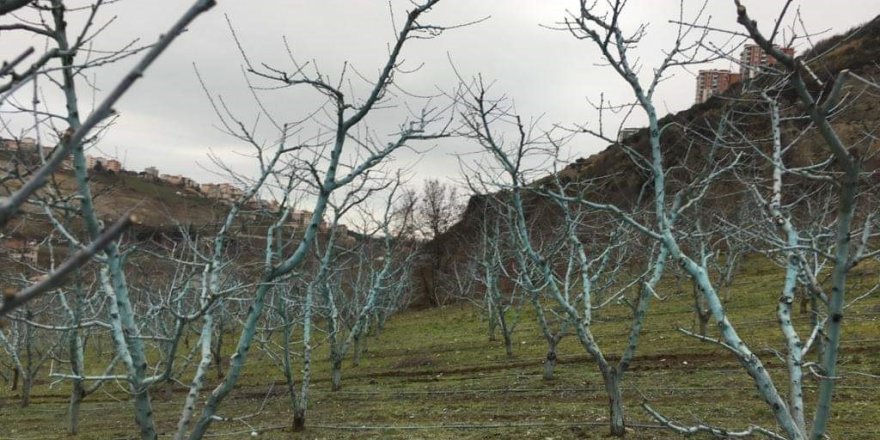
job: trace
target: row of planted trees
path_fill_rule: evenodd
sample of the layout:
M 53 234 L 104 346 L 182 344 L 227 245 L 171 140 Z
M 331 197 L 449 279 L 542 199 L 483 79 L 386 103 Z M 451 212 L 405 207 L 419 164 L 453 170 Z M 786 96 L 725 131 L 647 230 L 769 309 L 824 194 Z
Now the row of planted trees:
M 0 226 L 11 233 L 41 219 L 53 231 L 43 242 L 49 249 L 49 264 L 33 264 L 8 276 L 0 316 L 6 322 L 0 337 L 10 382 L 22 386 L 22 405 L 39 371 L 71 387 L 69 431 L 76 433 L 80 402 L 109 381 L 126 384 L 141 438 L 157 438 L 152 397 L 160 387 L 186 386 L 174 438 L 203 438 L 213 422 L 234 419 L 223 415 L 223 403 L 234 391 L 255 348 L 276 363 L 288 391 L 295 430 L 305 427 L 314 349 L 327 344 L 332 389 L 340 389 L 345 357 L 357 364 L 371 332 L 379 332 L 390 314 L 407 304 L 416 282 L 439 304 L 442 249 L 434 241 L 416 258 L 415 197 L 402 189 L 402 176 L 385 165 L 394 153 L 422 141 L 454 136 L 481 146 L 482 160 L 464 162 L 470 187 L 484 195 L 471 259 L 454 262 L 448 282 L 487 311 L 490 337 L 500 332 L 509 356 L 521 307 L 532 307 L 547 345 L 544 376 L 552 379 L 561 339 L 571 336 L 598 367 L 608 394 L 611 433 L 624 436 L 626 424 L 622 387 L 639 348 L 639 340 L 664 276 L 673 270 L 693 285 L 694 308 L 702 330 L 681 332 L 725 348 L 751 378 L 777 427 L 746 426 L 741 432 L 704 424 L 689 426 L 671 420 L 645 403 L 643 408 L 660 423 L 678 432 L 741 436 L 756 433 L 779 438 L 824 438 L 830 416 L 845 310 L 871 291 L 848 293 L 847 274 L 862 261 L 877 257 L 876 178 L 861 166 L 871 155 L 872 126 L 840 135 L 835 120 L 878 91 L 871 79 L 845 70 L 833 76 L 814 74 L 812 59 L 795 58 L 778 49 L 778 33 L 786 8 L 767 38 L 737 2 L 735 11 L 743 28 L 725 33 L 755 43 L 778 62 L 702 122 L 659 117 L 654 94 L 674 69 L 729 56 L 709 43 L 714 31 L 700 15 L 678 21 L 678 33 L 660 63 L 647 74 L 640 69 L 636 52 L 647 28 L 624 29 L 626 2 L 576 3 L 560 29 L 587 43 L 632 92 L 633 102 L 614 108 L 644 114 L 648 127 L 640 142 L 617 142 L 602 125 L 544 128 L 539 121 L 525 121 L 478 77 L 426 101 L 419 111 L 408 111 L 388 136 L 368 128 L 373 114 L 391 107 L 413 110 L 419 95 L 400 92 L 394 78 L 414 71 L 403 62 L 404 46 L 412 40 L 437 37 L 448 28 L 427 24 L 424 16 L 439 0 L 413 5 L 400 24 L 377 75 L 331 78 L 309 63 L 274 66 L 247 55 L 248 41 L 235 40 L 262 123 L 250 124 L 209 88 L 210 77 L 200 78 L 222 129 L 249 148 L 258 170 L 254 178 L 230 173 L 246 191 L 211 224 L 136 240 L 129 214 L 114 223 L 98 214 L 85 153 L 114 116 L 113 106 L 176 37 L 215 2 L 199 0 L 155 44 L 99 55 L 88 45 L 101 33 L 102 0 L 86 8 L 67 8 L 62 0 L 16 3 L 3 1 L 0 14 L 31 12 L 37 19 L 0 27 L 3 32 L 29 32 L 49 42 L 42 57 L 27 49 L 3 67 L 2 102 L 32 121 L 21 132 L 55 148 L 32 164 L 12 158 L 2 180 L 8 195 L 0 204 Z M 728 316 L 724 295 L 736 282 L 736 263 L 747 253 L 761 253 L 778 265 L 783 288 L 773 293 L 787 374 L 773 377 Z M 631 176 L 598 173 L 586 179 L 557 170 L 565 147 L 585 133 L 609 139 L 630 163 Z M 91 70 L 125 57 L 141 57 L 134 67 L 87 116 L 79 99 Z M 266 93 L 306 87 L 324 99 L 305 119 L 271 113 L 263 101 Z M 624 307 L 630 315 L 626 345 L 616 354 L 594 335 L 594 316 L 614 307 Z M 816 375 L 822 383 L 813 411 L 807 409 L 802 386 L 806 375 Z M 792 315 L 797 292 L 805 299 L 812 318 L 809 328 L 795 326 Z M 67 158 L 72 158 L 73 191 L 52 177 Z M 48 86 L 63 104 L 52 109 L 46 100 L 19 98 L 45 94 Z M 289 227 L 292 212 L 312 212 L 304 228 Z M 257 197 L 277 200 L 277 210 L 252 210 Z M 424 281 L 412 273 L 416 259 L 433 271 Z M 441 219 L 429 225 L 428 236 L 438 236 L 447 225 Z M 618 195 L 622 180 L 637 181 L 636 190 Z M 343 233 L 342 220 L 356 224 L 357 234 Z M 81 28 L 68 29 L 71 14 Z
M 695 340 L 722 346 L 742 367 L 777 424 L 763 427 L 745 419 L 741 427 L 681 424 L 657 411 L 646 401 L 641 406 L 655 421 L 680 434 L 704 433 L 724 437 L 762 435 L 774 438 L 825 438 L 830 420 L 835 382 L 846 376 L 838 370 L 844 314 L 851 305 L 877 291 L 877 283 L 854 290 L 846 278 L 859 263 L 877 258 L 877 171 L 863 165 L 875 162 L 877 151 L 872 129 L 851 131 L 838 120 L 859 120 L 858 110 L 880 90 L 874 80 L 846 70 L 818 76 L 812 68 L 822 65 L 822 54 L 796 58 L 781 50 L 778 32 L 785 10 L 768 38 L 737 1 L 735 11 L 743 30 L 725 32 L 760 46 L 778 64 L 763 68 L 737 94 L 715 100 L 702 122 L 658 115 L 654 94 L 673 69 L 731 56 L 707 42 L 715 30 L 697 17 L 678 21 L 678 33 L 659 64 L 645 75 L 638 65 L 637 47 L 647 35 L 645 26 L 628 32 L 624 29 L 626 1 L 610 2 L 603 6 L 582 1 L 561 28 L 591 46 L 631 90 L 634 101 L 611 109 L 642 113 L 648 121 L 647 133 L 620 141 L 603 126 L 541 127 L 540 121 L 524 121 L 507 98 L 496 98 L 481 76 L 463 83 L 459 96 L 465 135 L 479 143 L 485 154 L 468 168 L 470 186 L 482 196 L 471 214 L 480 219 L 474 229 L 482 238 L 471 253 L 473 259 L 452 268 L 461 293 L 486 311 L 490 335 L 500 330 L 510 357 L 510 322 L 522 307 L 532 307 L 547 346 L 544 378 L 552 378 L 560 339 L 573 336 L 598 369 L 608 395 L 611 434 L 622 437 L 626 431 L 622 385 L 639 347 L 639 339 L 653 303 L 668 294 L 657 287 L 665 274 L 693 284 L 693 307 L 700 330 L 678 329 Z M 737 264 L 746 254 L 759 255 L 778 266 L 781 290 L 762 293 L 776 306 L 777 330 L 783 347 L 773 351 L 784 362 L 785 375 L 771 375 L 757 349 L 742 337 L 728 313 L 727 297 L 737 284 Z M 638 185 L 621 184 L 629 177 L 600 170 L 579 174 L 550 165 L 564 162 L 563 149 L 582 132 L 605 139 L 626 159 Z M 609 342 L 594 337 L 594 317 L 610 307 L 623 307 L 631 316 L 623 352 L 608 354 Z M 805 380 L 811 376 L 821 383 L 812 409 L 804 396 Z M 795 325 L 796 304 L 810 316 L 809 326 Z M 477 288 L 461 281 L 475 278 Z
M 341 387 L 343 358 L 352 357 L 356 365 L 369 336 L 380 331 L 388 317 L 411 300 L 409 286 L 417 246 L 413 223 L 416 198 L 404 189 L 404 176 L 384 164 L 397 150 L 449 135 L 446 108 L 427 106 L 412 114 L 403 114 L 389 135 L 377 135 L 367 124 L 373 111 L 403 104 L 390 92 L 396 76 L 408 70 L 402 58 L 404 46 L 413 39 L 438 37 L 445 28 L 421 24 L 437 0 L 413 6 L 399 23 L 385 62 L 372 80 L 358 72 L 356 88 L 345 70 L 334 80 L 294 59 L 286 68 L 251 62 L 244 41 L 235 40 L 248 76 L 248 86 L 266 125 L 248 125 L 207 86 L 211 78 L 202 78 L 207 97 L 224 131 L 248 148 L 258 173 L 246 178 L 217 163 L 245 191 L 208 224 L 195 225 L 183 218 L 172 231 L 141 226 L 131 211 L 114 223 L 98 210 L 85 154 L 114 120 L 113 107 L 165 49 L 216 2 L 199 0 L 156 42 L 139 48 L 134 42 L 115 52 L 93 49 L 112 17 L 103 16 L 111 1 L 72 6 L 60 0 L 3 3 L 2 15 L 13 23 L 0 26 L 2 32 L 25 32 L 47 41 L 42 57 L 31 47 L 3 66 L 3 105 L 13 107 L 19 129 L 10 139 L 34 138 L 37 146 L 55 145 L 48 151 L 36 148 L 36 157 L 22 149 L 5 163 L 3 183 L 7 195 L 0 205 L 0 223 L 10 235 L 38 224 L 51 232 L 37 244 L 43 250 L 38 260 L 7 265 L 0 335 L 5 378 L 20 390 L 22 405 L 27 405 L 34 378 L 44 373 L 54 385 L 70 384 L 69 433 L 77 434 L 80 402 L 109 382 L 125 384 L 131 397 L 136 425 L 142 439 L 157 438 L 157 421 L 152 401 L 156 391 L 186 387 L 173 438 L 202 438 L 214 422 L 236 419 L 223 416 L 223 402 L 235 389 L 255 349 L 276 362 L 288 389 L 295 430 L 305 427 L 314 349 L 328 347 L 333 390 Z M 269 112 L 263 103 L 266 89 L 309 88 L 322 98 L 306 119 Z M 90 113 L 82 104 L 82 93 L 94 93 L 89 77 L 107 63 L 138 57 L 135 66 Z M 310 212 L 305 225 L 291 226 L 292 214 Z M 70 179 L 57 177 L 60 166 L 71 161 Z M 253 208 L 266 198 L 277 202 L 272 210 Z M 57 98 L 22 103 L 27 94 Z

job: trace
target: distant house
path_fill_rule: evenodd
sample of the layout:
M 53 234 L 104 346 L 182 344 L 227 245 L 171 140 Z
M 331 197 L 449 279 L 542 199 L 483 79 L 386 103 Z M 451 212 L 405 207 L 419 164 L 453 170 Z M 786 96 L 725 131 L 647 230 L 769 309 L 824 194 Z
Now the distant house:
M 305 230 L 309 225 L 313 216 L 313 211 L 292 211 L 288 217 L 288 225 L 297 230 Z M 321 219 L 318 228 L 321 232 L 329 232 L 329 224 L 323 219 Z
M 102 170 L 106 169 L 106 164 L 109 159 L 101 157 L 97 157 L 88 155 L 86 156 L 87 170 Z
M 338 243 L 347 246 L 351 246 L 355 244 L 357 240 L 353 236 L 349 234 L 349 230 L 347 226 L 343 224 L 338 224 L 335 229 L 335 235 L 334 240 Z
M 271 200 L 269 201 L 264 201 L 264 207 L 267 211 L 275 213 L 279 212 L 280 208 L 280 204 L 275 200 Z
M 47 159 L 54 151 L 55 147 L 40 147 L 34 138 L 26 137 L 19 140 L 15 139 L 3 139 L 0 142 L 0 148 L 7 151 L 15 152 L 26 157 L 30 160 L 29 165 L 38 165 L 42 159 Z M 61 162 L 60 169 L 65 170 L 73 170 L 72 158 L 68 156 Z
M 113 159 L 109 159 L 104 165 L 104 168 L 115 173 L 119 173 L 122 169 L 122 163 L 117 160 Z
M 297 230 L 304 230 L 308 225 L 314 212 L 308 211 L 294 211 L 289 214 L 289 220 L 288 224 Z
M 144 169 L 143 173 L 148 176 L 155 177 L 153 178 L 158 178 L 159 176 L 159 170 L 155 167 L 151 166 Z
M 638 132 L 641 128 L 631 127 L 627 127 L 621 129 L 618 134 L 617 143 L 621 143 L 625 140 Z
M 246 203 L 246 207 L 250 209 L 262 211 L 267 212 L 275 213 L 279 212 L 280 207 L 277 201 L 273 200 L 269 201 L 254 197 Z
M 120 161 L 112 159 L 87 155 L 86 157 L 87 167 L 88 170 L 98 170 L 111 171 L 114 173 L 119 173 L 124 170 Z
M 35 151 L 37 146 L 36 138 L 29 137 L 25 137 L 20 139 L 3 139 L 2 142 L 3 149 L 10 151 L 26 150 L 27 151 Z
M 208 183 L 199 185 L 199 189 L 202 194 L 209 198 L 232 202 L 237 200 L 244 195 L 244 191 L 228 183 L 220 183 L 218 184 Z
M 38 260 L 39 245 L 36 240 L 13 239 L 8 239 L 0 243 L 0 251 L 8 255 L 13 260 L 29 264 L 36 264 Z
M 160 174 L 159 179 L 168 183 L 172 185 L 183 187 L 189 189 L 199 190 L 199 185 L 194 180 L 184 176 L 180 175 L 176 175 Z
M 343 224 L 338 224 L 334 229 L 334 231 L 337 235 L 341 237 L 345 237 L 347 236 L 349 231 L 347 226 Z

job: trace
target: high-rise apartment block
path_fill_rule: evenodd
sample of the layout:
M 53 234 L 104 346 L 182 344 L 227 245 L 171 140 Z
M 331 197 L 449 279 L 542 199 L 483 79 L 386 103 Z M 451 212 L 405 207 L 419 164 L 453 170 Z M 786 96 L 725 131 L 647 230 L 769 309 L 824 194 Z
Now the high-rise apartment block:
M 712 96 L 724 93 L 732 85 L 742 80 L 742 74 L 733 73 L 729 70 L 713 69 L 711 70 L 700 70 L 697 77 L 695 103 L 701 103 L 706 101 Z
M 769 68 L 777 64 L 777 60 L 767 54 L 760 46 L 753 44 L 746 44 L 743 49 L 740 56 L 740 72 L 745 79 L 752 79 Z M 781 48 L 778 46 L 773 46 L 789 56 L 794 56 L 794 48 Z
M 776 59 L 769 55 L 757 45 L 746 43 L 740 55 L 740 73 L 734 73 L 729 70 L 723 69 L 700 70 L 698 74 L 696 84 L 695 103 L 701 103 L 706 101 L 712 96 L 722 94 L 727 91 L 730 86 L 744 80 L 750 80 L 765 72 L 777 63 Z M 794 49 L 774 46 L 787 55 L 794 56 Z

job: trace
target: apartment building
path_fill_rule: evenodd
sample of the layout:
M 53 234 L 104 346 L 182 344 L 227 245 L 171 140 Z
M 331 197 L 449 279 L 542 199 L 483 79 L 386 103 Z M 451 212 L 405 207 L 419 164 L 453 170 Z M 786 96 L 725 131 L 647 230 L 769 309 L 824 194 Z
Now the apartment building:
M 733 73 L 729 70 L 725 69 L 712 69 L 710 70 L 700 70 L 697 77 L 695 99 L 695 103 L 701 103 L 706 101 L 712 96 L 722 94 L 727 91 L 730 86 L 739 82 L 743 79 L 741 74 Z
M 752 79 L 764 72 L 777 63 L 776 59 L 769 55 L 759 46 L 755 44 L 746 44 L 743 49 L 740 56 L 740 74 L 747 79 Z M 775 45 L 774 47 L 780 50 L 788 56 L 794 56 L 794 49 L 789 47 L 785 48 Z
M 740 55 L 740 73 L 734 73 L 726 69 L 700 70 L 697 77 L 695 95 L 695 103 L 701 103 L 706 101 L 712 96 L 722 94 L 728 90 L 731 85 L 755 78 L 761 74 L 766 72 L 777 63 L 776 59 L 769 55 L 756 44 L 745 44 Z M 794 56 L 794 49 L 774 46 L 787 55 Z
M 240 198 L 245 192 L 229 183 L 221 183 L 217 184 L 209 183 L 199 185 L 199 189 L 202 194 L 209 198 L 218 199 L 232 202 Z

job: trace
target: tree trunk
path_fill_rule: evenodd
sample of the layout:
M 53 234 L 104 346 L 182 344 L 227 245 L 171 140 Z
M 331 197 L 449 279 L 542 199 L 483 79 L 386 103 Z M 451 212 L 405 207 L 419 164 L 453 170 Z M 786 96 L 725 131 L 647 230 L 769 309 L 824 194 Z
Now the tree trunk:
M 548 381 L 554 379 L 555 367 L 557 363 L 556 343 L 551 343 L 546 356 L 544 363 L 544 368 L 543 379 Z
M 282 368 L 291 404 L 294 414 L 298 413 L 298 398 L 291 365 L 291 342 L 293 331 L 293 324 L 288 317 L 286 310 L 284 307 L 282 296 L 277 296 L 278 304 L 277 309 L 283 323 L 283 349 Z
M 217 380 L 222 380 L 224 376 L 223 372 L 222 361 L 222 355 L 223 333 L 224 333 L 222 315 L 220 320 L 218 320 L 216 344 L 212 356 L 214 360 L 216 371 Z
M 201 357 L 195 373 L 191 382 L 180 418 L 178 419 L 177 430 L 174 436 L 174 440 L 183 440 L 192 419 L 199 394 L 204 384 L 204 381 L 210 368 L 212 359 L 212 348 L 211 340 L 214 327 L 213 315 L 209 312 L 204 315 L 199 341 Z
M 338 360 L 334 359 L 332 362 L 331 371 L 331 387 L 332 391 L 339 391 L 341 388 L 341 369 L 342 359 Z
M 21 402 L 21 407 L 24 408 L 28 407 L 30 402 L 31 392 L 33 382 L 30 374 L 22 375 Z
M 814 328 L 820 324 L 820 305 L 819 298 L 815 295 L 810 295 L 811 324 Z M 825 351 L 826 343 L 824 332 L 820 332 L 815 341 L 814 340 L 814 345 L 816 353 L 816 358 L 819 363 L 823 359 Z
M 80 404 L 86 395 L 84 381 L 80 378 L 72 380 L 72 387 L 68 415 L 68 435 L 76 435 L 78 432 Z M 78 330 L 75 330 L 70 333 L 68 341 L 69 343 L 71 371 L 74 375 L 82 376 L 84 359 L 82 343 Z M 79 280 L 77 280 L 77 294 L 72 315 L 74 324 L 81 322 L 79 310 L 81 308 L 79 295 L 81 294 Z
M 615 368 L 610 368 L 602 374 L 605 383 L 605 387 L 609 397 L 610 423 L 610 432 L 613 437 L 625 437 L 625 424 L 623 403 L 620 385 L 620 377 Z
M 800 313 L 805 314 L 809 313 L 810 300 L 813 296 L 806 287 L 801 286 L 796 289 L 796 294 L 800 299 Z
M 292 426 L 294 432 L 300 432 L 305 430 L 305 409 L 297 409 L 294 413 L 293 424 L 293 428 Z
M 503 307 L 497 306 L 498 315 L 498 319 L 501 329 L 506 355 L 508 359 L 513 358 L 512 345 L 512 331 L 509 327 L 505 315 L 505 311 Z
M 429 277 L 426 273 L 426 271 L 424 268 L 421 272 L 422 283 L 429 303 L 432 307 L 436 307 L 440 305 L 438 299 L 435 295 L 433 281 L 431 280 L 433 273 Z
M 380 337 L 382 332 L 384 329 L 385 322 L 385 318 L 384 314 L 379 314 L 376 320 L 376 324 L 374 328 L 375 333 L 375 337 L 378 338 Z
M 711 315 L 709 310 L 702 295 L 699 291 L 695 282 L 693 286 L 694 306 L 695 316 L 697 320 L 699 329 L 699 334 L 704 337 L 707 336 L 709 322 Z
M 488 326 L 488 337 L 490 342 L 494 342 L 497 341 L 496 331 L 497 329 L 498 321 L 494 305 L 492 300 L 487 293 L 487 304 Z
M 352 361 L 352 365 L 356 367 L 359 366 L 362 348 L 362 336 L 354 336 L 354 343 Z
M 704 337 L 708 335 L 709 313 L 698 313 L 699 325 L 699 334 Z
M 312 349 L 311 344 L 312 307 L 313 295 L 312 288 L 307 289 L 305 303 L 303 309 L 303 337 L 302 378 L 299 398 L 294 400 L 294 410 L 293 431 L 303 431 L 305 428 L 305 420 L 306 410 L 308 406 L 308 395 L 311 377 L 311 353 Z
M 79 420 L 79 416 L 81 405 L 85 392 L 82 388 L 82 384 L 78 381 L 74 381 L 74 389 L 71 394 L 71 398 L 69 407 L 68 422 L 68 435 L 76 435 L 78 432 Z
M 20 375 L 20 371 L 18 367 L 13 367 L 13 372 L 11 384 L 10 391 L 14 391 L 17 390 Z

